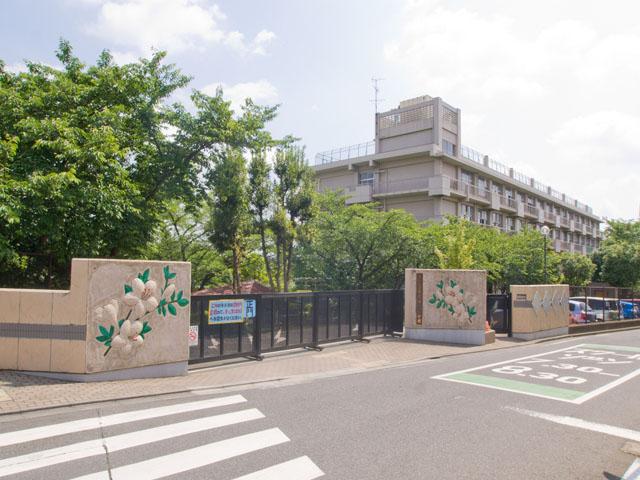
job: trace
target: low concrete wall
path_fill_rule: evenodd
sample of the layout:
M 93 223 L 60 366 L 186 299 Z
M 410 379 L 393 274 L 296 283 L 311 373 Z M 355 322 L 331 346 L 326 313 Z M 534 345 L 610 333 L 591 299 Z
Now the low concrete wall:
M 515 338 L 527 340 L 567 334 L 569 325 L 569 309 L 568 305 L 569 285 L 512 285 L 510 289 L 512 297 L 512 333 Z
M 488 338 L 485 334 L 486 308 L 486 271 L 473 270 L 405 269 L 405 305 L 404 334 L 406 338 L 452 343 L 484 345 Z
M 48 290 L 0 289 L 0 369 L 47 373 L 62 378 L 100 380 L 114 377 L 113 371 L 119 371 L 118 378 L 153 376 L 186 371 L 188 356 L 187 336 L 189 321 L 190 277 L 190 264 L 183 262 L 163 262 L 89 259 L 73 259 L 70 291 Z

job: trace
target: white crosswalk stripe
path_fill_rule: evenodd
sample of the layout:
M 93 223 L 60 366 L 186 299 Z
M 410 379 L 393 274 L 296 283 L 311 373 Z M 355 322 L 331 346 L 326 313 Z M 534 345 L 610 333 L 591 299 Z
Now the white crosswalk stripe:
M 171 438 L 244 422 L 265 417 L 256 409 L 251 409 L 225 414 L 212 416 L 119 435 L 111 437 L 72 444 L 66 446 L 37 452 L 0 461 L 0 478 L 22 472 L 101 454 L 107 452 L 113 452 Z
M 234 471 L 251 470 L 245 467 L 251 457 L 240 457 L 245 454 L 290 442 L 289 438 L 278 428 L 264 429 L 264 423 L 255 423 L 259 431 L 212 442 L 216 436 L 227 436 L 224 428 L 264 419 L 265 415 L 255 408 L 250 408 L 214 415 L 204 410 L 243 403 L 247 401 L 241 394 L 205 400 L 145 409 L 42 426 L 7 432 L 0 434 L 0 478 L 31 472 L 40 478 L 45 467 L 64 464 L 65 471 L 72 472 L 74 467 L 67 465 L 77 460 L 108 455 L 121 451 L 179 437 L 194 444 L 202 444 L 201 437 L 206 439 L 206 445 L 170 453 L 123 466 L 117 460 L 125 457 L 109 457 L 117 459 L 109 470 L 92 473 L 78 478 L 83 480 L 156 479 L 185 472 L 226 460 L 237 463 L 241 468 Z M 242 476 L 235 480 L 311 480 L 325 475 L 308 456 L 304 456 L 273 465 Z M 29 443 L 128 423 L 132 424 L 129 432 L 86 441 L 68 443 L 60 447 L 36 450 Z M 160 426 L 140 430 L 140 422 L 190 412 L 202 412 L 198 419 L 182 421 L 171 420 Z M 1 459 L 3 447 L 12 447 L 13 451 L 30 452 Z M 91 460 L 92 464 L 103 465 L 99 460 Z M 221 432 L 212 438 L 213 430 Z
M 285 479 L 308 480 L 312 480 L 325 474 L 306 456 L 302 456 L 295 459 L 242 476 L 234 480 L 280 480 Z
M 153 480 L 211 464 L 236 456 L 290 441 L 278 428 L 271 429 L 240 436 L 171 454 L 113 469 L 110 476 L 112 480 L 128 479 L 145 480 Z M 73 479 L 77 480 L 101 480 L 105 478 L 104 474 L 93 474 Z
M 236 404 L 246 402 L 245 398 L 239 395 L 224 397 L 148 409 L 140 411 L 135 411 L 101 417 L 96 417 L 28 429 L 0 434 L 0 447 L 32 441 L 66 434 L 95 429 L 165 416 Z

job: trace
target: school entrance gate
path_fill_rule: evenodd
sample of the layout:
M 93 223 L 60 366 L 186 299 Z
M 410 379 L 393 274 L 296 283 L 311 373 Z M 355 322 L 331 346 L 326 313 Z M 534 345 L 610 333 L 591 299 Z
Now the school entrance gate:
M 298 293 L 280 293 L 237 295 L 196 295 L 191 297 L 191 315 L 189 337 L 190 363 L 243 356 L 259 359 L 263 353 L 295 348 L 321 349 L 320 344 L 345 340 L 364 340 L 366 336 L 402 334 L 404 307 L 404 290 L 359 290 Z

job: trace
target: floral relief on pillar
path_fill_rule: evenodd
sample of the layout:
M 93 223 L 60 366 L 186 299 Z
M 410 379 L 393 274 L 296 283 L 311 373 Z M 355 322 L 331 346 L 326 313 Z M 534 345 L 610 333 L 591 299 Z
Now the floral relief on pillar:
M 183 297 L 183 290 L 177 290 L 175 285 L 176 273 L 170 271 L 170 267 L 166 265 L 163 269 L 164 283 L 161 288 L 156 281 L 150 277 L 150 270 L 146 269 L 130 282 L 123 284 L 123 293 L 121 297 L 112 299 L 107 303 L 95 309 L 95 319 L 98 323 L 99 335 L 96 340 L 104 345 L 105 349 L 103 356 L 107 356 L 112 350 L 117 351 L 125 355 L 130 355 L 142 346 L 152 334 L 154 322 L 169 317 L 178 315 L 178 308 L 184 308 L 189 304 L 189 300 Z
M 429 304 L 433 305 L 438 309 L 442 309 L 449 313 L 457 322 L 460 326 L 473 323 L 473 318 L 477 313 L 477 300 L 476 296 L 465 291 L 459 283 L 454 280 L 448 279 L 438 281 L 436 285 L 436 290 L 428 301 Z

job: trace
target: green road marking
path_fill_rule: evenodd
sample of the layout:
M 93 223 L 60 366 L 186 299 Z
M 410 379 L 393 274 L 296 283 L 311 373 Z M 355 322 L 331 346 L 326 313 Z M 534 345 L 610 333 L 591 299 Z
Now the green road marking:
M 493 387 L 497 387 L 517 392 L 536 394 L 554 398 L 569 400 L 575 400 L 588 392 L 542 385 L 514 380 L 482 375 L 467 373 L 454 373 L 440 378 L 463 381 L 469 383 Z
M 626 346 L 611 345 L 601 344 L 582 344 L 577 347 L 585 347 L 598 349 L 616 351 L 614 350 L 627 351 L 636 352 L 640 352 L 640 348 L 636 347 Z

